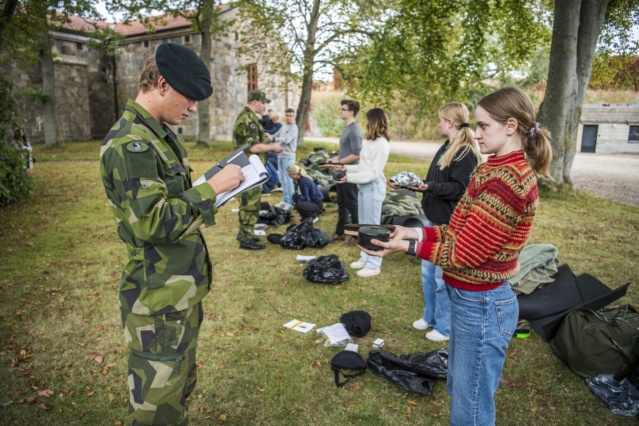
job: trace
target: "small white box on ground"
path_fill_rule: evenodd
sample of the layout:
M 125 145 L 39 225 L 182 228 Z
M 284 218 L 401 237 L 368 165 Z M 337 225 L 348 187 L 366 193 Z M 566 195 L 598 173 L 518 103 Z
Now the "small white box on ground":
M 348 343 L 345 348 L 344 350 L 356 352 L 357 354 L 358 350 L 358 344 L 352 343 Z
M 383 339 L 377 338 L 373 343 L 373 347 L 375 348 L 379 348 L 383 346 L 385 342 Z

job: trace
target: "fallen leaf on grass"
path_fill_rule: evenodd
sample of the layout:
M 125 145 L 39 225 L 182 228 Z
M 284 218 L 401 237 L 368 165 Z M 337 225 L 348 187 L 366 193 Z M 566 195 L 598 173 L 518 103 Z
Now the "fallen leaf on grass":
M 413 405 L 417 405 L 417 404 L 416 402 L 411 400 L 407 400 L 408 404 Z
M 46 404 L 41 403 L 37 405 L 41 410 L 46 411 L 47 411 L 51 409 L 45 405 Z
M 102 362 L 104 361 L 102 356 L 95 356 L 93 359 L 96 363 L 100 364 L 104 363 Z
M 51 389 L 47 389 L 42 391 L 37 391 L 37 393 L 38 395 L 43 397 L 47 397 L 47 398 L 54 394 L 54 391 L 50 390 Z
M 225 421 L 227 420 L 227 416 L 224 414 L 219 415 L 218 417 L 221 421 Z
M 109 394 L 108 396 L 108 400 L 111 402 L 112 402 L 116 399 L 115 398 L 113 394 Z
M 95 391 L 95 390 L 88 392 L 87 395 L 88 397 L 92 397 L 94 395 Z

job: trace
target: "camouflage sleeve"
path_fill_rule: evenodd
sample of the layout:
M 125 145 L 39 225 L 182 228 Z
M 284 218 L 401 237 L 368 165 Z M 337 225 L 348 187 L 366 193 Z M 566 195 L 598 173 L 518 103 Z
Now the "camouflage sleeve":
M 250 147 L 256 144 L 265 143 L 266 142 L 263 130 L 260 124 L 252 121 L 241 121 L 241 122 L 236 123 L 234 134 L 235 133 L 236 148 L 244 144 L 248 144 Z M 249 151 L 246 155 L 250 155 Z
M 103 153 L 101 162 L 102 176 L 110 202 L 118 221 L 123 221 L 136 237 L 145 241 L 164 243 L 172 243 L 194 232 L 202 224 L 211 225 L 215 223 L 214 216 L 217 211 L 215 205 L 216 193 L 207 183 L 189 189 L 184 186 L 187 181 L 186 171 L 180 166 L 166 169 L 153 149 L 142 141 L 143 150 L 126 149 L 134 143 L 141 144 L 124 138 Z

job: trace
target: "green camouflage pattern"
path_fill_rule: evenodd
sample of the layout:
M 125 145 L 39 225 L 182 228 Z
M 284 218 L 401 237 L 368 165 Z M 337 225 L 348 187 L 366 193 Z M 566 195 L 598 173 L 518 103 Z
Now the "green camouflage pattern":
M 129 410 L 133 415 L 133 425 L 188 425 L 187 406 L 187 399 L 194 389 L 197 381 L 196 351 L 199 329 L 203 319 L 202 303 L 198 304 L 184 311 L 152 316 L 134 314 L 129 311 L 122 310 L 122 318 L 126 343 L 131 353 L 129 360 L 127 382 L 129 389 Z
M 129 257 L 123 271 L 119 295 L 121 309 L 141 315 L 156 315 L 182 311 L 198 304 L 209 291 L 212 269 L 206 245 L 199 228 L 201 224 L 214 225 L 216 194 L 208 183 L 192 187 L 188 157 L 183 144 L 169 128 L 161 125 L 141 106 L 130 100 L 123 115 L 105 137 L 100 152 L 101 176 L 108 200 L 116 221 L 118 235 L 126 245 Z
M 249 108 L 245 106 L 236 119 L 233 130 L 233 136 L 234 150 L 247 143 L 250 147 L 256 144 L 267 143 L 263 128 L 257 115 Z M 254 233 L 254 227 L 258 218 L 261 201 L 262 188 L 259 186 L 243 192 L 240 196 L 240 203 L 238 216 L 240 228 L 237 238 L 241 241 L 247 241 L 251 239 Z M 267 158 L 267 153 L 257 154 L 265 165 Z M 253 155 L 247 147 L 246 154 L 248 156 Z
M 236 149 L 245 144 L 249 145 L 245 153 L 248 157 L 252 154 L 249 150 L 250 147 L 257 144 L 267 144 L 267 140 L 264 134 L 264 130 L 257 115 L 249 108 L 245 106 L 239 114 L 235 121 L 232 136 L 234 147 Z M 265 165 L 267 158 L 267 153 L 257 154 Z
M 258 186 L 250 189 L 244 192 L 240 195 L 240 206 L 238 216 L 240 227 L 238 237 L 240 241 L 247 241 L 251 239 L 254 233 L 254 229 L 258 219 L 261 202 L 262 187 L 259 184 Z

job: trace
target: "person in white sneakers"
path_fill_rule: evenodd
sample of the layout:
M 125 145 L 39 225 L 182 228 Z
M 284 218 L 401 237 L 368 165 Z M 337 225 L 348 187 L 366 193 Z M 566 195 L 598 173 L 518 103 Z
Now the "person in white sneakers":
M 347 176 L 335 182 L 339 184 L 347 183 L 357 183 L 358 195 L 358 218 L 360 224 L 373 225 L 380 225 L 382 204 L 386 196 L 385 177 L 383 171 L 389 156 L 390 151 L 388 131 L 389 121 L 382 108 L 373 108 L 366 113 L 367 122 L 365 139 L 363 143 L 358 164 L 340 165 L 331 166 L 335 169 L 345 171 Z M 361 250 L 359 260 L 350 264 L 351 268 L 360 270 L 356 274 L 361 277 L 370 277 L 380 274 L 382 258 L 370 255 Z
M 423 193 L 422 208 L 428 220 L 426 226 L 437 226 L 449 223 L 452 214 L 458 202 L 464 193 L 469 182 L 471 173 L 482 159 L 478 144 L 474 139 L 474 133 L 469 127 L 468 121 L 469 115 L 467 107 L 463 103 L 453 102 L 445 105 L 439 112 L 439 126 L 440 134 L 447 139 L 437 152 L 433 160 L 422 185 L 408 188 Z M 429 340 L 439 342 L 449 340 L 450 330 L 450 301 L 443 278 L 443 269 L 427 260 L 422 260 L 422 281 L 425 304 L 422 317 L 413 323 L 414 328 L 420 330 L 433 329 L 424 335 Z M 395 187 L 389 180 L 389 186 Z

